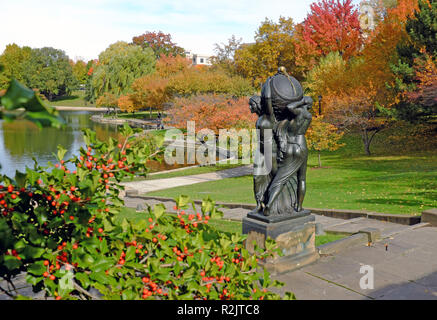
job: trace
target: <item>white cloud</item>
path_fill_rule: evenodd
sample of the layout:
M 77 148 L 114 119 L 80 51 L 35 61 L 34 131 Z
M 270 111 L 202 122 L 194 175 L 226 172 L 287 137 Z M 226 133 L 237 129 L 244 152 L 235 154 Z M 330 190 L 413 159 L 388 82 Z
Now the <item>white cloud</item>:
M 288 1 L 274 0 L 267 1 L 255 0 L 210 0 L 206 1 L 192 0 L 150 0 L 146 1 L 96 0 L 77 0 L 73 1 L 57 0 L 47 0 L 40 2 L 29 0 L 0 0 L 3 14 L 0 23 L 2 34 L 0 38 L 0 53 L 9 42 L 34 47 L 51 46 L 65 51 L 71 58 L 82 57 L 88 59 L 97 58 L 98 54 L 117 40 L 131 41 L 132 37 L 148 31 L 161 31 L 172 34 L 173 41 L 186 49 L 201 53 L 212 54 L 215 43 L 226 42 L 233 34 L 238 38 L 242 37 L 244 42 L 251 42 L 259 25 L 266 17 L 276 21 L 281 16 L 291 17 L 297 22 L 302 21 L 310 9 L 311 0 Z

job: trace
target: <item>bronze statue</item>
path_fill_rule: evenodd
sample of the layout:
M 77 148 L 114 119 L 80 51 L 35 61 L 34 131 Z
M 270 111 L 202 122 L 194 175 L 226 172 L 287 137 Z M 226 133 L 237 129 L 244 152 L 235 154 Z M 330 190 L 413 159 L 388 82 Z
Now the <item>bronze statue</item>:
M 303 95 L 302 87 L 296 79 L 288 75 L 284 67 L 280 67 L 276 75 L 267 79 L 262 88 L 261 97 L 252 97 L 250 101 L 251 111 L 257 113 L 259 117 L 256 126 L 260 133 L 258 137 L 260 141 L 254 163 L 254 189 L 257 207 L 249 216 L 256 217 L 271 217 L 267 220 L 284 219 L 302 214 L 304 210 L 302 206 L 306 189 L 306 175 L 308 152 L 305 135 L 311 121 L 311 115 L 309 111 L 313 102 L 311 98 Z M 269 139 L 267 128 L 273 131 L 273 139 Z M 272 169 L 262 173 L 261 166 Z

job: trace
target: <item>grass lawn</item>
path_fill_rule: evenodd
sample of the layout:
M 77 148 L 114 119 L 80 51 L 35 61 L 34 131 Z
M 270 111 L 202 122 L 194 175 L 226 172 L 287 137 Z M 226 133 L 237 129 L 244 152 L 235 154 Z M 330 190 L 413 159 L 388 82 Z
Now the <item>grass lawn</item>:
M 71 95 L 70 96 L 62 97 L 50 102 L 47 102 L 48 105 L 53 106 L 59 106 L 80 107 L 95 107 L 95 105 L 88 102 L 84 100 L 85 92 L 84 90 L 76 90 L 78 91 L 73 91 Z
M 389 130 L 377 134 L 371 148 L 373 152 L 372 156 L 363 156 L 362 145 L 359 135 L 348 135 L 343 139 L 347 146 L 335 152 L 322 153 L 322 168 L 317 168 L 317 156 L 316 152 L 311 152 L 308 163 L 309 167 L 307 173 L 307 191 L 304 207 L 339 209 L 353 209 L 398 214 L 419 214 L 424 210 L 437 207 L 437 148 L 424 151 L 419 149 L 425 145 L 402 144 L 390 143 L 389 136 L 394 133 Z M 243 203 L 254 203 L 252 176 L 247 176 L 197 184 L 153 192 L 148 195 L 168 197 L 175 197 L 181 194 L 189 195 L 193 199 L 202 199 L 209 195 L 216 201 Z
M 123 112 L 118 113 L 117 116 L 119 118 L 123 118 L 138 119 L 143 120 L 156 119 L 158 115 L 158 111 L 152 111 L 151 116 L 149 111 L 136 111 L 135 113 L 125 112 L 121 113 Z M 105 117 L 112 117 L 112 115 L 105 115 Z M 163 119 L 165 116 L 165 114 L 163 114 L 162 117 Z
M 316 235 L 315 242 L 315 246 L 317 247 L 324 244 L 336 241 L 342 239 L 346 237 L 345 235 L 333 234 L 326 234 L 324 235 Z

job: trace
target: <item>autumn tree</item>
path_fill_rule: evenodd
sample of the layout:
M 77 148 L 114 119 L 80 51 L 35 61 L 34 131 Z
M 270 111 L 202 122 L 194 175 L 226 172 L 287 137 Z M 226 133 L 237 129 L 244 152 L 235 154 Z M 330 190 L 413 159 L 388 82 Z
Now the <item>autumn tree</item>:
M 385 127 L 386 123 L 386 119 L 380 116 L 378 106 L 376 102 L 377 96 L 377 88 L 372 85 L 372 83 L 368 83 L 360 86 L 352 86 L 340 93 L 328 96 L 324 98 L 326 110 L 326 119 L 337 127 L 343 129 L 347 129 L 358 130 L 361 136 L 365 153 L 371 156 L 371 151 L 370 147 L 375 135 Z
M 403 118 L 409 120 L 415 120 L 422 117 L 426 117 L 437 113 L 436 86 L 437 40 L 436 42 L 437 26 L 437 3 L 424 0 L 418 2 L 418 7 L 414 14 L 409 16 L 405 25 L 405 30 L 408 34 L 408 38 L 404 38 L 402 42 L 398 44 L 397 49 L 399 59 L 396 64 L 391 65 L 392 70 L 396 76 L 395 90 L 400 93 L 401 100 L 397 107 L 398 115 Z
M 296 31 L 296 62 L 298 67 L 304 72 L 310 70 L 317 62 L 319 58 L 327 55 L 331 52 L 339 52 L 345 60 L 356 55 L 360 50 L 363 43 L 363 39 L 359 21 L 359 13 L 354 7 L 351 0 L 322 0 L 311 4 L 311 11 L 305 20 Z
M 131 98 L 130 95 L 121 95 L 117 100 L 117 106 L 119 107 L 121 111 L 126 112 L 133 112 L 137 109 L 134 102 Z
M 235 51 L 234 57 L 237 73 L 252 81 L 253 85 L 258 88 L 269 76 L 274 75 L 280 66 L 286 67 L 287 71 L 298 79 L 302 79 L 302 75 L 295 72 L 295 65 L 294 48 L 295 42 L 293 37 L 295 26 L 291 18 L 280 17 L 278 23 L 268 19 L 262 22 L 255 35 L 255 43 L 243 44 Z
M 230 76 L 222 70 L 206 69 L 200 69 L 190 68 L 182 72 L 175 74 L 169 78 L 168 87 L 169 93 L 174 97 L 187 97 L 195 95 L 210 94 L 210 93 L 227 95 L 235 97 L 243 97 L 248 96 L 254 93 L 254 89 L 251 85 L 249 81 L 239 76 Z
M 153 73 L 155 69 L 156 60 L 152 48 L 144 48 L 120 41 L 111 45 L 99 55 L 99 60 L 97 65 L 93 68 L 92 77 L 90 81 L 88 96 L 91 101 L 93 101 L 100 96 L 107 92 L 111 93 L 117 96 L 128 93 L 134 80 L 142 76 Z
M 339 131 L 337 127 L 325 121 L 323 115 L 318 116 L 313 118 L 311 124 L 306 134 L 307 141 L 309 149 L 317 151 L 318 155 L 318 162 L 319 168 L 322 167 L 321 156 L 321 151 L 333 151 L 337 150 L 345 144 L 338 141 L 344 136 L 344 132 Z
M 322 57 L 317 65 L 313 69 L 308 72 L 306 79 L 303 86 L 308 90 L 310 95 L 314 98 L 320 95 L 325 96 L 335 92 L 342 87 L 342 80 L 348 68 L 348 64 L 338 52 L 331 52 L 326 57 Z
M 208 94 L 210 95 L 200 95 L 184 98 L 177 98 L 175 101 L 175 107 L 168 111 L 165 121 L 176 128 L 185 129 L 187 125 L 187 121 L 195 121 L 197 131 L 206 128 L 211 130 L 218 134 L 220 129 L 241 128 L 253 128 L 256 120 L 256 116 L 248 111 L 248 98 L 244 97 L 237 99 L 230 98 L 222 95 Z
M 187 58 L 179 55 L 175 55 L 171 54 L 167 55 L 161 54 L 160 58 L 156 61 L 156 74 L 161 77 L 166 78 L 179 73 L 187 71 L 191 65 L 191 61 Z
M 133 82 L 132 87 L 132 93 L 128 96 L 133 103 L 132 108 L 134 107 L 138 109 L 149 108 L 151 114 L 152 110 L 163 110 L 164 104 L 170 100 L 170 94 L 168 89 L 168 85 L 169 79 L 161 77 L 157 74 L 152 74 L 137 79 Z
M 117 97 L 113 94 L 108 92 L 105 92 L 105 93 L 98 98 L 97 97 L 96 103 L 96 107 L 103 107 L 114 108 L 118 106 L 118 101 Z
M 171 34 L 166 34 L 161 31 L 155 32 L 150 32 L 148 31 L 143 34 L 135 37 L 134 36 L 132 40 L 133 44 L 141 46 L 143 48 L 151 48 L 158 59 L 162 54 L 167 55 L 171 54 L 175 56 L 178 55 L 185 55 L 185 50 L 181 47 L 177 46 L 172 40 Z

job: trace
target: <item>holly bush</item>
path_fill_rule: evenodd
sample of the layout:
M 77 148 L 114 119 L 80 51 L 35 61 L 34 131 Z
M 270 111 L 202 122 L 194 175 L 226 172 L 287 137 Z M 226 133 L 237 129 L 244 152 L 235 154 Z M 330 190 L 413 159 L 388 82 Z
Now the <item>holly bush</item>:
M 99 141 L 91 130 L 84 130 L 86 147 L 80 149 L 80 155 L 64 160 L 66 150 L 59 146 L 56 164 L 49 163 L 46 167 L 39 166 L 36 160 L 33 168 L 26 168 L 26 172 L 17 172 L 14 178 L 0 176 L 0 275 L 12 288 L 17 275 L 24 274 L 28 283 L 32 284 L 34 292 L 44 292 L 46 297 L 57 299 L 264 299 L 281 299 L 279 295 L 268 290 L 272 286 L 281 286 L 279 282 L 271 280 L 268 271 L 263 271 L 258 262 L 278 252 L 273 240 L 266 241 L 266 248 L 250 255 L 244 246 L 245 236 L 221 232 L 208 224 L 209 219 L 218 217 L 222 214 L 211 199 L 205 199 L 199 212 L 188 197 L 181 196 L 176 199 L 175 213 L 168 213 L 163 205 L 158 205 L 145 211 L 141 220 L 134 223 L 117 217 L 124 204 L 120 196 L 123 189 L 120 181 L 128 176 L 143 176 L 147 174 L 146 161 L 160 152 L 136 137 L 137 132 L 126 125 L 121 131 L 122 138 L 119 142 L 111 138 L 106 142 Z M 24 298 L 15 291 L 0 287 L 2 292 L 14 298 Z M 185 212 L 191 202 L 195 214 L 189 214 Z M 290 292 L 281 298 L 294 298 Z M 39 118 L 46 119 L 42 114 Z

